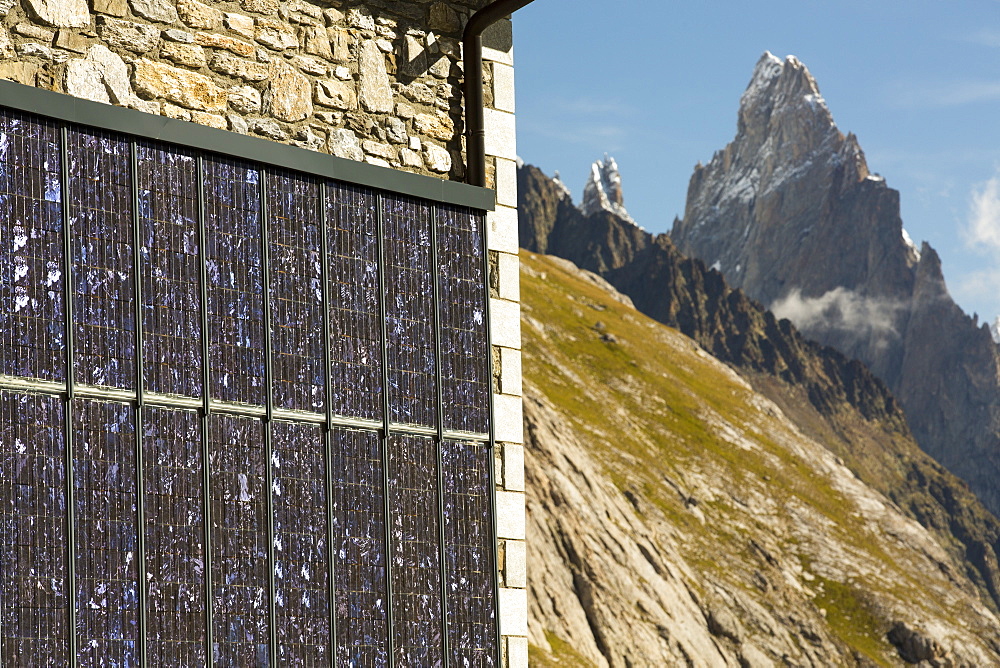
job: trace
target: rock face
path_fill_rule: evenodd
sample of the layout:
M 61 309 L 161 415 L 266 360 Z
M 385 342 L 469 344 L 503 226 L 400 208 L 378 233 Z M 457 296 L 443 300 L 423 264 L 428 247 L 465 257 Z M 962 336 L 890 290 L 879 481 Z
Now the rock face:
M 959 552 L 942 546 L 947 538 L 916 523 L 895 501 L 866 484 L 830 450 L 831 438 L 806 434 L 796 422 L 810 422 L 769 400 L 689 338 L 640 314 L 602 279 L 560 259 L 522 252 L 522 271 L 529 588 L 529 638 L 533 666 L 875 666 L 927 660 L 926 666 L 996 665 L 1000 658 L 1000 621 L 980 599 Z M 978 505 L 953 477 L 938 472 L 911 439 L 899 437 L 893 457 L 897 464 L 905 458 L 971 507 Z M 852 435 L 859 449 L 882 449 L 877 425 Z M 934 501 L 924 492 L 922 499 L 929 509 Z
M 993 513 L 1000 510 L 1000 354 L 987 326 L 965 315 L 948 295 L 937 254 L 926 244 L 918 251 L 903 229 L 899 213 L 899 193 L 869 171 L 855 137 L 839 132 L 816 84 L 804 65 L 790 55 L 785 61 L 765 53 L 741 99 L 737 137 L 705 166 L 697 166 L 690 182 L 684 220 L 675 221 L 671 236 L 678 248 L 720 270 L 729 282 L 770 307 L 777 316 L 790 318 L 807 335 L 865 362 L 891 389 L 906 410 L 910 426 L 922 448 L 968 482 Z
M 583 201 L 580 208 L 585 215 L 592 215 L 600 211 L 606 211 L 616 215 L 622 219 L 634 222 L 625 209 L 621 178 L 616 161 L 606 154 L 604 159 L 593 163 L 589 177 L 584 190 Z
M 601 276 L 629 297 L 639 311 L 686 334 L 718 359 L 738 369 L 755 388 L 775 402 L 800 425 L 846 461 L 861 479 L 893 500 L 903 511 L 937 534 L 964 566 L 968 578 L 976 583 L 985 601 L 1000 610 L 1000 573 L 995 555 L 1000 548 L 1000 522 L 982 507 L 969 490 L 914 445 L 901 407 L 883 383 L 863 364 L 802 336 L 788 320 L 780 320 L 738 289 L 729 287 L 721 273 L 681 254 L 667 235 L 653 236 L 605 211 L 586 217 L 573 204 L 562 186 L 528 164 L 518 171 L 520 239 L 527 249 L 560 255 Z M 934 253 L 925 248 L 925 268 L 931 262 Z

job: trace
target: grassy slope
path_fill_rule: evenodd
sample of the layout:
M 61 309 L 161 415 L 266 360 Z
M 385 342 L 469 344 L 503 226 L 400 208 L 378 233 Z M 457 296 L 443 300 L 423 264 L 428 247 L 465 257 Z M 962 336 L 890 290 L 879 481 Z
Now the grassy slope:
M 787 507 L 803 507 L 825 519 L 844 548 L 864 557 L 890 576 L 873 580 L 838 581 L 827 573 L 813 574 L 809 547 L 792 534 L 778 534 L 779 548 L 802 561 L 806 589 L 840 643 L 881 665 L 894 665 L 899 657 L 884 637 L 892 621 L 879 596 L 918 607 L 923 605 L 922 576 L 909 570 L 856 525 L 855 509 L 831 483 L 761 427 L 761 406 L 753 390 L 734 374 L 707 359 L 707 355 L 679 334 L 615 301 L 599 286 L 583 281 L 551 258 L 522 251 L 522 297 L 524 308 L 524 364 L 526 385 L 549 399 L 577 432 L 585 437 L 619 489 L 652 503 L 686 540 L 685 556 L 705 581 L 725 581 L 748 590 L 756 557 L 746 538 L 756 532 L 769 533 L 773 519 L 735 512 L 740 498 L 751 490 Z M 789 408 L 796 408 L 812 437 L 833 441 L 855 470 L 889 479 L 906 473 L 869 451 L 885 447 L 887 443 L 859 442 L 865 425 L 845 423 L 840 432 L 814 413 L 788 399 Z M 699 477 L 721 480 L 729 495 L 699 498 Z M 909 439 L 895 444 L 905 457 L 920 457 Z M 780 607 L 780 596 L 764 603 Z M 776 386 L 769 395 L 784 396 Z M 740 447 L 748 438 L 755 447 Z M 902 437 L 887 435 L 890 444 Z

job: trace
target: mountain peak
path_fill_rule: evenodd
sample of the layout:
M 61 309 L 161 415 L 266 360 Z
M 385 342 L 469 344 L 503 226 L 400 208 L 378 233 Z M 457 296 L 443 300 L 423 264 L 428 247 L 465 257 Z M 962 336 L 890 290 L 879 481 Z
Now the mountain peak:
M 607 211 L 631 223 L 636 224 L 624 207 L 622 187 L 622 180 L 615 159 L 605 154 L 604 159 L 592 163 L 590 174 L 584 190 L 583 201 L 580 207 L 584 214 L 591 215 L 600 211 Z
M 773 117 L 792 113 L 820 126 L 836 131 L 836 126 L 816 81 L 806 66 L 792 54 L 783 60 L 766 51 L 756 65 L 750 81 L 740 100 L 739 123 L 740 131 L 772 122 Z
M 990 331 L 993 338 L 996 343 L 1000 344 L 1000 316 L 997 316 L 993 323 L 990 326 Z

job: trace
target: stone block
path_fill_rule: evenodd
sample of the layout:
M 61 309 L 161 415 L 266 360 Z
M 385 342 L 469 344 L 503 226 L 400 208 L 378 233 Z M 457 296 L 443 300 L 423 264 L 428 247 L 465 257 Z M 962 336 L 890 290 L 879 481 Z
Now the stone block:
M 164 23 L 176 23 L 179 18 L 175 5 L 169 0 L 128 0 L 134 13 L 143 18 L 153 21 Z
M 240 4 L 243 9 L 247 11 L 261 14 L 266 16 L 270 16 L 277 13 L 280 5 L 278 0 L 240 0 Z
M 279 141 L 287 140 L 287 134 L 281 126 L 273 120 L 267 119 L 254 119 L 250 121 L 249 127 L 251 131 L 262 136 Z
M 505 112 L 486 108 L 484 115 L 486 135 L 485 144 L 487 155 L 513 160 L 517 160 L 515 115 Z
M 180 19 L 187 25 L 191 27 L 210 29 L 218 29 L 222 24 L 223 15 L 221 11 L 197 0 L 177 0 L 176 6 Z
M 527 637 L 527 589 L 518 589 L 500 588 L 499 593 L 498 607 L 500 632 L 501 636 L 512 636 Z
M 177 68 L 161 63 L 142 58 L 136 61 L 132 78 L 135 90 L 141 94 L 150 98 L 162 98 L 192 110 L 211 112 L 224 112 L 228 101 L 227 91 L 219 87 L 208 77 L 199 73 Z
M 328 32 L 326 28 L 321 26 L 310 26 L 302 29 L 301 34 L 301 43 L 303 50 L 307 53 L 319 56 L 326 59 L 332 59 L 333 56 Z
M 513 207 L 517 207 L 517 187 L 516 162 L 513 160 L 497 158 L 496 163 L 495 187 L 497 200 L 498 204 Z
M 496 491 L 496 510 L 497 538 L 524 540 L 525 536 L 525 494 L 521 492 Z
M 16 34 L 40 40 L 46 43 L 51 43 L 55 35 L 55 31 L 53 30 L 41 27 L 29 22 L 20 22 L 13 27 L 12 31 Z
M 513 66 L 513 51 L 504 51 L 484 46 L 483 51 L 483 58 L 484 62 L 495 62 Z
M 201 46 L 171 42 L 164 42 L 160 51 L 160 56 L 177 64 L 193 68 L 199 68 L 204 67 L 207 61 L 204 50 Z
M 228 90 L 228 100 L 229 104 L 235 111 L 246 114 L 252 114 L 259 113 L 262 107 L 262 99 L 259 91 L 250 86 L 234 86 Z
M 190 115 L 191 121 L 203 125 L 220 129 L 227 129 L 228 125 L 224 116 L 202 112 L 192 111 Z
M 498 273 L 499 298 L 515 301 L 520 301 L 519 284 L 519 256 L 507 253 L 498 253 L 497 275 Z
M 160 42 L 160 30 L 154 26 L 103 16 L 98 18 L 98 34 L 108 45 L 142 54 L 147 54 L 153 51 Z
M 420 155 L 417 151 L 406 148 L 400 149 L 400 159 L 404 167 L 415 168 L 419 169 L 424 167 L 423 162 Z
M 526 545 L 525 541 L 509 540 L 505 541 L 504 558 L 504 581 L 506 587 L 515 588 L 526 588 L 527 569 Z
M 96 13 L 119 17 L 124 17 L 128 10 L 126 0 L 92 0 L 93 11 Z
M 270 76 L 271 64 L 252 61 L 236 57 L 227 53 L 216 52 L 209 63 L 209 67 L 213 70 L 221 73 L 240 78 L 246 81 L 257 82 L 266 80 Z
M 378 113 L 391 113 L 393 109 L 393 96 L 388 75 L 385 56 L 374 40 L 366 40 L 361 44 L 359 61 L 360 75 L 359 101 L 366 111 Z
M 521 346 L 520 327 L 520 308 L 517 302 L 491 298 L 490 302 L 491 338 L 493 345 L 519 350 Z
M 296 69 L 284 61 L 277 61 L 273 65 L 269 86 L 264 98 L 264 107 L 267 112 L 279 120 L 290 122 L 303 120 L 312 114 L 312 89 L 310 80 Z
M 317 82 L 315 93 L 315 100 L 318 105 L 344 110 L 353 110 L 358 108 L 357 95 L 353 81 L 322 80 Z
M 528 668 L 529 664 L 528 645 L 528 639 L 525 637 L 506 637 L 507 660 L 507 664 L 505 668 Z
M 495 423 L 494 430 L 496 440 L 514 443 L 523 443 L 523 407 L 521 397 L 502 394 L 494 394 Z
M 346 62 L 351 60 L 351 55 L 350 48 L 353 41 L 349 32 L 346 29 L 334 27 L 327 30 L 330 49 L 332 53 L 332 59 L 336 62 Z
M 289 29 L 289 25 L 282 21 L 274 19 L 256 19 L 255 41 L 277 51 L 281 51 L 299 46 L 299 41 L 297 35 Z
M 446 142 L 454 139 L 454 122 L 446 114 L 440 113 L 431 114 L 427 113 L 420 113 L 415 116 L 414 121 L 414 127 L 417 133 L 423 135 Z
M 514 68 L 510 65 L 499 63 L 492 63 L 493 77 L 493 106 L 499 110 L 514 113 L 515 109 Z
M 503 446 L 503 475 L 502 480 L 504 488 L 511 491 L 525 491 L 524 458 L 524 445 L 508 443 Z
M 392 142 L 399 144 L 406 144 L 408 140 L 406 125 L 401 119 L 391 116 L 386 119 L 385 129 L 387 138 Z
M 500 352 L 500 380 L 499 389 L 501 393 L 516 396 L 522 396 L 522 370 L 521 355 L 519 351 L 507 348 L 499 348 Z
M 24 4 L 30 15 L 47 25 L 59 28 L 84 27 L 90 25 L 91 20 L 90 11 L 86 0 L 25 0 Z
M 194 44 L 195 40 L 194 34 L 186 31 L 175 29 L 170 29 L 163 31 L 162 35 L 165 40 L 186 44 Z
M 429 25 L 432 30 L 448 33 L 457 33 L 460 27 L 459 17 L 457 13 L 448 3 L 442 2 L 436 2 L 431 5 L 429 12 Z
M 340 157 L 360 161 L 364 160 L 364 154 L 359 140 L 355 132 L 346 128 L 335 128 L 330 131 L 328 139 L 328 149 L 331 154 Z
M 256 49 L 251 43 L 227 36 L 211 33 L 200 32 L 194 37 L 195 41 L 199 46 L 223 49 L 244 57 L 252 57 Z
M 423 143 L 423 157 L 429 170 L 439 173 L 445 173 L 449 172 L 452 166 L 452 158 L 450 152 L 443 148 L 429 142 Z
M 390 145 L 370 140 L 363 140 L 362 147 L 365 153 L 389 161 L 397 159 L 396 150 Z
M 224 24 L 226 28 L 243 36 L 249 38 L 253 38 L 255 31 L 255 27 L 253 19 L 244 15 L 233 13 L 224 13 Z
M 518 217 L 517 208 L 498 205 L 495 211 L 487 213 L 487 240 L 489 249 L 514 254 L 518 253 Z

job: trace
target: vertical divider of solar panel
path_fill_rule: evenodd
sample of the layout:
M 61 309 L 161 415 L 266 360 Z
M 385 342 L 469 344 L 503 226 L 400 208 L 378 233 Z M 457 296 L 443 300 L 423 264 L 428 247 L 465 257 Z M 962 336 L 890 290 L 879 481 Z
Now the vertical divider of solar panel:
M 431 244 L 432 292 L 435 356 L 436 396 L 436 411 L 437 502 L 439 538 L 439 570 L 441 603 L 443 667 L 447 668 L 450 663 L 448 628 L 449 622 L 449 609 L 447 595 L 447 555 L 445 530 L 443 460 L 444 436 L 444 407 L 442 347 L 442 327 L 441 318 L 442 298 L 440 282 L 440 260 L 438 250 L 438 218 L 440 211 L 438 205 L 432 205 L 429 224 Z
M 502 665 L 502 661 L 499 610 L 499 556 L 496 521 L 496 439 L 495 434 L 494 367 L 491 325 L 490 261 L 487 234 L 487 221 L 485 215 L 475 216 L 477 226 L 482 220 L 481 239 L 481 247 L 483 267 L 483 277 L 482 286 L 484 301 L 485 327 L 488 370 L 488 446 L 489 460 L 488 465 L 491 539 L 493 555 L 493 563 L 492 584 L 494 592 L 494 628 L 496 641 L 494 658 L 498 667 Z
M 207 217 L 204 187 L 205 173 L 204 158 L 199 154 L 196 158 L 196 170 L 200 267 L 199 287 L 200 291 L 202 399 L 201 431 L 203 476 L 202 487 L 203 515 L 203 542 L 205 617 L 206 667 L 211 668 L 214 664 L 212 561 L 211 463 L 210 430 L 211 401 L 210 384 L 210 333 L 208 295 L 208 270 Z
M 336 554 L 333 543 L 333 409 L 331 331 L 330 312 L 331 306 L 330 291 L 329 250 L 327 208 L 329 195 L 326 182 L 320 181 L 319 186 L 319 207 L 321 294 L 324 377 L 326 391 L 325 402 L 325 419 L 324 430 L 327 545 L 327 554 L 330 638 L 330 668 L 337 666 L 336 574 Z
M 73 258 L 69 181 L 69 134 L 67 126 L 61 125 L 60 130 L 60 166 L 63 248 L 64 303 L 63 307 L 65 327 L 64 341 L 66 370 L 65 435 L 65 496 L 67 523 L 67 574 L 65 586 L 67 601 L 67 617 L 68 623 L 67 636 L 70 664 L 75 666 L 77 653 L 76 620 L 76 573 L 74 532 L 75 528 L 75 487 L 73 463 L 73 403 L 75 395 L 74 354 Z
M 265 431 L 265 496 L 267 520 L 268 560 L 268 609 L 270 645 L 270 665 L 274 668 L 278 666 L 278 652 L 276 616 L 275 547 L 275 536 L 273 486 L 273 448 L 272 433 L 274 404 L 273 393 L 272 328 L 270 286 L 271 282 L 269 257 L 270 243 L 270 215 L 267 184 L 270 171 L 261 166 L 259 177 L 260 209 L 260 224 L 262 295 L 264 323 L 264 353 Z
M 381 442 L 382 448 L 383 494 L 383 512 L 385 543 L 386 616 L 387 654 L 389 667 L 395 665 L 394 643 L 392 564 L 391 503 L 389 477 L 389 436 L 390 414 L 388 354 L 388 343 L 386 261 L 386 245 L 383 194 L 377 191 L 375 199 L 378 252 L 379 308 L 381 332 L 382 402 L 383 421 Z
M 136 566 L 138 598 L 138 636 L 137 640 L 138 660 L 140 666 L 147 666 L 147 584 L 146 571 L 144 465 L 143 437 L 144 387 L 141 261 L 141 221 L 139 206 L 137 141 L 129 140 L 130 160 L 130 187 L 132 211 L 133 280 L 134 292 L 134 361 L 136 398 L 135 427 L 137 510 L 137 561 Z

